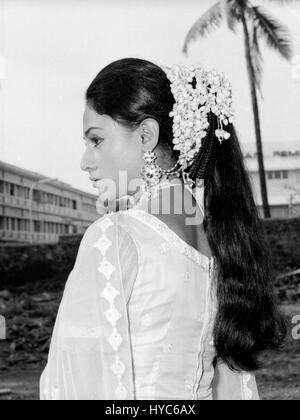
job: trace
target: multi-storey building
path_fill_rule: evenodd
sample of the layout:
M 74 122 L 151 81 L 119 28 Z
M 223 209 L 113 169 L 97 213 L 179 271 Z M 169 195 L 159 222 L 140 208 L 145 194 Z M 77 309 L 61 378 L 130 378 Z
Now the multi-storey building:
M 96 196 L 72 187 L 68 184 L 57 180 L 50 180 L 44 176 L 0 161 L 0 241 L 27 242 L 57 242 L 60 235 L 66 234 L 83 233 L 92 222 L 96 220 L 99 216 L 96 210 Z
M 298 143 L 287 145 L 273 143 L 275 144 L 265 145 L 265 154 L 264 163 L 266 175 L 268 198 L 272 218 L 279 218 L 296 217 L 300 216 L 300 147 Z M 254 192 L 256 204 L 260 215 L 263 216 L 262 200 L 261 195 L 259 175 L 257 158 L 255 152 L 246 152 L 245 157 L 246 167 L 250 175 Z

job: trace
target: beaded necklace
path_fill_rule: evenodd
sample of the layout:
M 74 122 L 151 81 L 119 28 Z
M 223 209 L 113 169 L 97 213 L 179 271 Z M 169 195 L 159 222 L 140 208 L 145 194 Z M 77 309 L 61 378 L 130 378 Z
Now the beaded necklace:
M 142 194 L 136 201 L 133 195 L 128 194 L 124 196 L 119 199 L 119 203 L 122 200 L 127 200 L 128 203 L 129 201 L 130 206 L 126 210 L 122 210 L 120 211 L 125 211 L 133 209 L 139 209 L 144 201 L 145 201 L 149 202 L 151 198 L 153 198 L 157 197 L 159 191 L 168 188 L 173 185 L 179 185 L 179 183 L 175 184 L 170 181 L 166 179 L 150 187 L 146 187 L 144 183 L 143 183 L 141 187 L 142 189 Z M 116 211 L 110 211 L 106 213 L 109 214 L 116 213 Z

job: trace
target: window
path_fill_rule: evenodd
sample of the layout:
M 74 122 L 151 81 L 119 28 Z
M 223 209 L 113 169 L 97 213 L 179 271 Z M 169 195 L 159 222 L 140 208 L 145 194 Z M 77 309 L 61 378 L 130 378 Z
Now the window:
M 34 231 L 37 232 L 41 232 L 41 221 L 34 221 Z
M 64 197 L 59 197 L 59 206 L 62 207 L 66 207 L 66 198 Z
M 21 226 L 20 230 L 22 231 L 26 231 L 26 220 L 22 219 L 21 220 Z
M 267 171 L 267 177 L 269 180 L 274 179 L 287 179 L 288 177 L 288 171 L 286 170 L 282 170 L 284 171 Z
M 275 171 L 275 179 L 280 179 L 281 177 L 281 171 Z
M 19 186 L 20 199 L 21 198 L 25 198 L 25 187 L 21 186 Z
M 12 231 L 16 231 L 16 219 L 15 218 L 11 218 L 11 227 Z
M 41 202 L 42 200 L 42 192 L 37 190 L 34 190 L 33 193 L 33 200 L 37 202 Z
M 13 184 L 9 184 L 9 194 L 12 196 L 16 195 L 15 194 L 15 185 Z
M 72 208 L 75 210 L 77 210 L 77 204 L 76 200 L 72 200 Z

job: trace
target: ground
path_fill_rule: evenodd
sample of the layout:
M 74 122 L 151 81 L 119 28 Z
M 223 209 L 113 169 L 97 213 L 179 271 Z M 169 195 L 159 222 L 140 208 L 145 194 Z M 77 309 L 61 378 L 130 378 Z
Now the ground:
M 11 293 L 7 291 L 0 292 L 0 311 L 6 315 L 8 328 L 7 335 L 10 339 L 0 342 L 0 399 L 11 400 L 38 400 L 38 384 L 40 375 L 46 361 L 50 337 L 55 317 L 61 296 L 61 292 L 53 292 L 32 294 L 23 290 L 16 293 Z M 285 302 L 282 307 L 288 322 L 289 330 L 286 342 L 282 350 L 276 353 L 266 353 L 262 358 L 263 367 L 257 373 L 257 380 L 261 398 L 267 400 L 300 400 L 300 341 L 292 338 L 292 328 L 296 328 L 292 323 L 293 316 L 300 315 L 300 304 L 296 302 L 289 303 Z

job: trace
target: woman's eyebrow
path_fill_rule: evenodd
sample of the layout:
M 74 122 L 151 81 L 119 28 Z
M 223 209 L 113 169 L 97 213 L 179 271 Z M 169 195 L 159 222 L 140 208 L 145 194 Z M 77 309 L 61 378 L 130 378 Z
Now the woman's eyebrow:
M 90 127 L 89 129 L 85 131 L 84 136 L 87 137 L 91 130 L 95 129 L 96 130 L 103 130 L 103 128 L 101 127 Z

